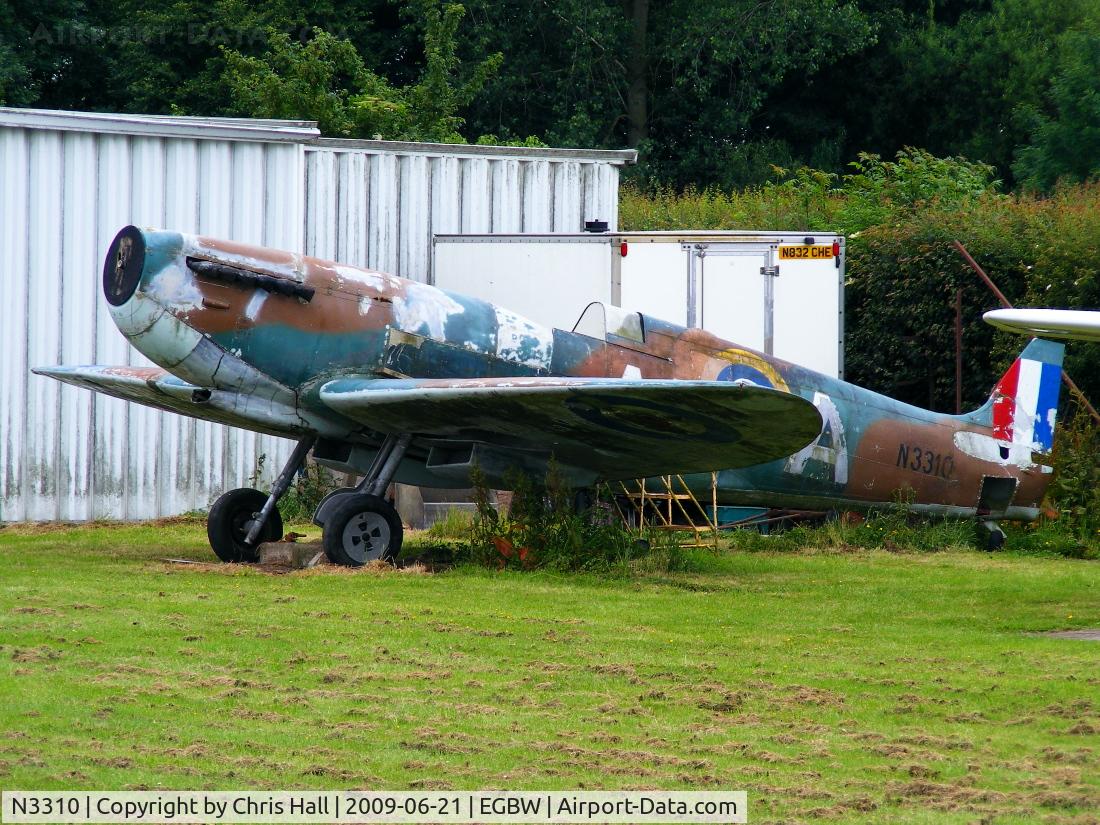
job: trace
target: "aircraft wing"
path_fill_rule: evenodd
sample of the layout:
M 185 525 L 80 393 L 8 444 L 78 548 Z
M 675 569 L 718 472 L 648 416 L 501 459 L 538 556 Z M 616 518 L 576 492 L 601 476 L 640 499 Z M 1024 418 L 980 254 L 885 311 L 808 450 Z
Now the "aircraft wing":
M 798 396 L 777 390 L 719 381 L 539 377 L 454 380 L 343 378 L 322 385 L 319 398 L 334 411 L 376 430 L 391 433 L 408 432 L 440 440 L 480 442 L 507 449 L 551 453 L 563 463 L 593 471 L 601 481 L 663 474 L 698 472 L 753 465 L 793 454 L 819 435 L 823 421 L 813 404 Z
M 33 372 L 70 384 L 132 402 L 183 415 L 289 438 L 297 438 L 312 429 L 292 408 L 262 397 L 202 388 L 188 383 L 158 367 L 112 366 L 86 366 L 34 367 Z
M 1076 310 L 1016 308 L 992 310 L 984 313 L 983 318 L 986 322 L 996 327 L 1007 331 L 1049 338 L 1088 341 L 1100 341 L 1100 311 L 1086 310 Z

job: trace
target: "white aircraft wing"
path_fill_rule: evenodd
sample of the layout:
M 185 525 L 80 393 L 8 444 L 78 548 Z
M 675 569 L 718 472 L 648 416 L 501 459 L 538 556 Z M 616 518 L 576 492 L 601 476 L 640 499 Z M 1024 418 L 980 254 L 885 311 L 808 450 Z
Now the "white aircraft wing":
M 1100 341 L 1100 311 L 1020 308 L 992 310 L 982 315 L 985 321 L 998 328 L 1017 333 L 1050 338 L 1090 341 Z

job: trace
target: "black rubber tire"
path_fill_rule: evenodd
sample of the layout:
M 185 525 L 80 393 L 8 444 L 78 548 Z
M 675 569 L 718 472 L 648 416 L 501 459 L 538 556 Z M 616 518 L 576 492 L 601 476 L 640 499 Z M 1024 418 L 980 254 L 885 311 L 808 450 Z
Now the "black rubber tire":
M 985 549 L 990 552 L 996 551 L 1002 549 L 1005 543 L 1006 537 L 1005 533 L 999 529 L 988 531 L 985 543 Z
M 400 553 L 403 537 L 403 529 L 401 519 L 394 507 L 380 497 L 366 494 L 350 494 L 343 496 L 327 516 L 323 532 L 323 548 L 330 561 L 335 564 L 357 567 L 377 558 L 391 563 Z M 388 541 L 380 524 L 379 519 L 383 520 L 388 531 Z M 372 540 L 384 546 L 372 546 Z
M 998 526 L 992 527 L 979 521 L 977 528 L 978 538 L 978 544 L 984 551 L 991 552 L 999 550 L 1004 547 L 1006 539 L 1006 535 L 1003 530 Z
M 283 535 L 283 525 L 281 516 L 277 508 L 269 516 L 256 546 L 250 546 L 244 543 L 251 522 L 264 506 L 268 496 L 258 490 L 250 488 L 240 488 L 226 492 L 216 500 L 209 513 L 207 527 L 209 543 L 215 554 L 222 561 L 228 563 L 255 563 L 258 559 L 258 543 L 279 541 Z

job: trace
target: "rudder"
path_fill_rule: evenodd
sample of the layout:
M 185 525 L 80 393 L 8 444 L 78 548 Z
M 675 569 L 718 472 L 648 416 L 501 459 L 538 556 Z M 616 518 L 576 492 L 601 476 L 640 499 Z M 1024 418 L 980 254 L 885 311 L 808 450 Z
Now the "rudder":
M 1052 449 L 1060 394 L 1064 344 L 1036 338 L 1029 343 L 997 383 L 984 406 L 964 417 L 969 421 L 993 428 L 993 437 L 1002 442 L 1003 450 L 1012 445 L 1025 447 L 1033 452 L 1048 453 Z

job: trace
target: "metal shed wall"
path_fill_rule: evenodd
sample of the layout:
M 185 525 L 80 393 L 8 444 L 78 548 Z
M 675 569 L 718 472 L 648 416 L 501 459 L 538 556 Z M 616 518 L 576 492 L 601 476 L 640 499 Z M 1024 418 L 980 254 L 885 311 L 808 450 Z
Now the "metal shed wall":
M 0 326 L 0 521 L 153 518 L 205 507 L 225 489 L 247 485 L 264 455 L 264 477 L 269 481 L 289 452 L 291 442 L 151 410 L 31 375 L 31 366 L 60 364 L 148 364 L 117 331 L 100 293 L 100 267 L 111 238 L 126 223 L 164 227 L 303 252 L 428 280 L 433 231 L 577 231 L 587 217 L 616 221 L 618 165 L 632 160 L 632 153 L 443 146 L 365 141 L 324 141 L 309 122 L 159 117 L 0 109 L 0 278 L 6 311 Z
M 430 281 L 432 236 L 436 234 L 506 232 L 582 232 L 585 220 L 607 220 L 611 229 L 617 228 L 619 165 L 633 158 L 633 152 L 439 145 L 378 141 L 320 140 L 306 148 L 306 254 L 377 269 L 422 282 Z
M 117 331 L 101 295 L 99 273 L 104 252 L 118 229 L 127 224 L 165 226 L 257 243 L 300 246 L 303 222 L 300 188 L 303 149 L 299 143 L 156 135 L 110 131 L 8 126 L 0 129 L 0 248 L 4 248 L 0 274 L 7 309 L 0 333 L 0 521 L 103 518 L 140 519 L 180 513 L 205 506 L 222 490 L 246 484 L 261 455 L 267 455 L 267 471 L 288 451 L 283 440 L 180 417 L 75 388 L 29 373 L 31 366 L 58 364 L 149 364 Z

